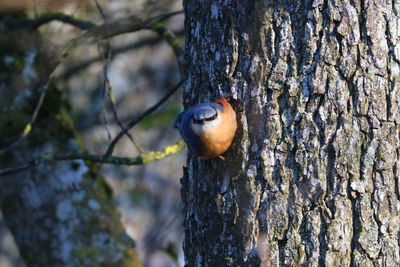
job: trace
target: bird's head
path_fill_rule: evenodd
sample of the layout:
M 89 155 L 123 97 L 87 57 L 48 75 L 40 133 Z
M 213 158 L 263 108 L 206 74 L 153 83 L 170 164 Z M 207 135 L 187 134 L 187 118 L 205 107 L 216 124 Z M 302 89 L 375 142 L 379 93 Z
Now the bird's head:
M 236 115 L 232 108 L 225 98 L 215 99 L 213 103 L 203 103 L 191 107 L 182 112 L 177 118 L 174 123 L 174 127 L 178 129 L 180 134 L 187 144 L 189 148 L 194 154 L 208 158 L 223 153 L 229 146 L 232 140 L 236 130 Z

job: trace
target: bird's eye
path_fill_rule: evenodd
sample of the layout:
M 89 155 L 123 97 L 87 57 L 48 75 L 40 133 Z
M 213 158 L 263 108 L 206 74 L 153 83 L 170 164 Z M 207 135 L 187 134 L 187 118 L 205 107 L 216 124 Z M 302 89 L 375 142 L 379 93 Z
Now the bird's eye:
M 218 115 L 217 113 L 213 114 L 213 115 L 209 117 L 205 117 L 201 116 L 203 117 L 196 119 L 197 118 L 193 118 L 193 122 L 197 124 L 203 124 L 208 121 L 212 121 L 216 119 Z

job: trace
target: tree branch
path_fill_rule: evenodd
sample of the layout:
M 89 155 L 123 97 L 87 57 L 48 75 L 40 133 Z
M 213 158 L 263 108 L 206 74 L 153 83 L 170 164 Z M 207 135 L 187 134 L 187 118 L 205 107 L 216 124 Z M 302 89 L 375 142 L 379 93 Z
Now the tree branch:
M 151 37 L 135 42 L 117 47 L 114 47 L 113 52 L 110 59 L 113 59 L 117 55 L 131 50 L 138 49 L 144 46 L 152 46 L 157 45 L 165 39 L 157 35 L 157 37 Z M 69 78 L 84 69 L 88 67 L 92 64 L 101 61 L 101 58 L 97 57 L 93 57 L 87 59 L 72 66 L 67 69 L 61 74 L 58 77 L 65 80 Z M 174 34 L 179 37 L 183 35 L 184 31 L 180 30 Z
M 92 22 L 76 18 L 70 15 L 59 12 L 46 12 L 34 19 L 21 19 L 9 18 L 6 22 L 6 28 L 12 30 L 17 28 L 28 29 L 34 29 L 52 21 L 59 21 L 76 27 L 82 30 L 90 30 L 92 36 L 96 36 L 97 38 L 104 39 L 112 37 L 119 34 L 136 31 L 147 27 L 152 24 L 166 19 L 177 14 L 183 13 L 182 9 L 181 11 L 178 11 L 160 15 L 146 20 L 133 15 L 107 24 L 97 25 Z M 110 31 L 105 30 L 109 26 Z
M 130 16 L 126 18 L 120 20 L 97 26 L 92 27 L 87 33 L 88 38 L 92 37 L 98 39 L 105 39 L 110 38 L 116 36 L 120 34 L 134 32 L 142 29 L 146 29 L 151 28 L 151 26 L 172 16 L 183 13 L 182 9 L 181 11 L 177 11 L 165 14 L 160 15 L 146 20 L 141 19 L 136 16 Z
M 62 13 L 56 12 L 58 13 L 48 12 L 50 13 L 45 13 L 40 15 L 40 16 L 35 19 L 26 22 L 30 23 L 30 27 L 29 28 L 33 29 L 41 26 L 42 25 L 52 21 L 59 21 L 76 27 L 82 30 L 87 30 L 95 26 L 95 24 L 89 21 L 78 19 L 72 16 Z
M 178 153 L 186 146 L 184 142 L 181 138 L 178 142 L 172 145 L 168 146 L 161 150 L 155 151 L 146 151 L 142 152 L 139 156 L 135 157 L 112 157 L 97 155 L 82 153 L 54 153 L 46 154 L 30 161 L 27 163 L 23 164 L 13 167 L 8 168 L 0 169 L 0 176 L 8 175 L 24 171 L 37 166 L 43 163 L 52 161 L 67 160 L 86 160 L 99 163 L 106 164 L 125 165 L 129 166 L 134 165 L 141 165 L 160 160 Z
M 103 88 L 104 94 L 107 90 L 108 94 L 108 99 L 109 99 L 114 119 L 123 131 L 124 126 L 119 118 L 116 106 L 116 102 L 115 100 L 113 87 L 108 75 L 108 71 L 110 62 L 113 54 L 113 50 L 111 40 L 107 40 L 105 47 L 105 53 L 101 53 L 101 45 L 99 40 L 98 45 L 99 54 L 103 61 Z M 95 0 L 96 5 L 103 19 L 107 31 L 109 31 L 108 22 L 106 15 L 103 9 L 97 0 Z M 135 142 L 133 136 L 127 131 L 126 135 L 137 148 L 139 152 L 143 152 L 142 148 Z
M 148 109 L 138 117 L 130 121 L 127 125 L 113 140 L 110 144 L 105 154 L 104 153 L 104 157 L 108 157 L 112 155 L 114 147 L 124 134 L 132 128 L 146 116 L 150 114 L 156 110 L 171 96 L 176 92 L 179 87 L 183 84 L 184 80 L 181 80 L 178 84 L 173 87 L 167 94 L 154 105 Z
M 84 20 L 76 18 L 70 15 L 65 14 L 61 12 L 47 12 L 40 15 L 34 19 L 22 19 L 18 18 L 18 19 L 10 17 L 6 21 L 6 29 L 8 30 L 23 29 L 27 29 L 32 30 L 52 21 L 59 21 L 73 26 L 82 30 L 87 30 L 95 26 L 95 24 L 89 21 Z

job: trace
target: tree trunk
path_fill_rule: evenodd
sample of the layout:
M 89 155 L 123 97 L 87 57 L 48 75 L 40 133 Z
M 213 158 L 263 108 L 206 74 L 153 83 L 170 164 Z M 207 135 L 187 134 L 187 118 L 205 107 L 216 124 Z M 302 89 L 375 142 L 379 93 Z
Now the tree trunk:
M 79 160 L 47 163 L 25 172 L 0 178 L 0 206 L 5 220 L 15 239 L 21 255 L 27 266 L 140 266 L 134 247 L 134 243 L 126 234 L 120 222 L 120 216 L 112 202 L 112 192 L 101 176 L 97 177 L 98 166 Z M 49 57 L 43 49 L 46 45 L 37 32 L 11 30 L 2 33 L 0 39 L 1 50 L 8 52 L 0 58 L 2 63 L 0 89 L 0 148 L 10 148 L 0 152 L 0 168 L 23 163 L 46 153 L 72 151 L 83 147 L 76 135 L 74 125 L 69 113 L 69 105 L 53 85 L 48 89 L 41 109 L 26 138 L 19 141 L 17 145 L 11 146 L 18 138 L 31 118 L 38 101 L 39 92 L 43 89 L 43 85 L 49 74 Z
M 186 70 L 187 84 L 184 93 L 184 106 L 210 100 L 215 97 L 230 95 L 235 99 L 231 101 L 237 113 L 239 128 L 233 145 L 225 156 L 226 160 L 203 160 L 189 156 L 182 181 L 182 196 L 184 204 L 185 228 L 184 252 L 187 266 L 358 266 L 399 266 L 400 195 L 399 190 L 400 162 L 400 92 L 399 88 L 400 32 L 400 1 L 320 1 L 246 1 L 232 0 L 224 1 L 183 1 L 186 17 Z

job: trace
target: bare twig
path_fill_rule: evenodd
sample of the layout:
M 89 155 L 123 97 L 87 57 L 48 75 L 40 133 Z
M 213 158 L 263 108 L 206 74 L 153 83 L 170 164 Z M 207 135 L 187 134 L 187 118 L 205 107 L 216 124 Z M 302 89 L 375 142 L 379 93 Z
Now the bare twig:
M 115 106 L 115 102 L 113 103 L 111 103 L 111 108 L 114 116 L 114 120 L 115 120 L 122 131 L 124 130 L 124 127 L 117 113 L 116 107 Z M 126 132 L 125 135 L 127 135 L 127 136 L 135 146 L 138 150 L 139 152 L 143 152 L 144 151 L 142 147 L 136 142 L 134 137 L 128 132 Z
M 111 83 L 108 77 L 108 69 L 110 61 L 112 55 L 111 40 L 109 40 L 103 45 L 102 45 L 100 41 L 97 41 L 97 46 L 99 57 L 103 63 L 103 84 L 102 88 L 103 102 L 103 108 L 102 112 L 103 116 L 103 122 L 108 135 L 109 139 L 111 139 L 111 135 L 108 129 L 107 125 L 108 123 L 105 110 L 107 101 L 104 100 L 109 98 L 114 116 L 117 118 L 116 121 L 119 122 L 115 107 L 114 93 L 112 87 Z M 109 29 L 107 19 L 103 9 L 97 0 L 94 0 L 97 8 L 103 20 L 105 26 L 105 30 L 109 33 Z M 102 47 L 105 47 L 105 52 L 102 51 Z
M 148 19 L 144 20 L 135 16 L 130 16 L 126 18 L 113 22 L 108 23 L 107 26 L 105 24 L 93 27 L 89 30 L 87 34 L 87 38 L 95 38 L 96 40 L 101 39 L 107 39 L 121 34 L 133 32 L 143 29 L 148 29 L 152 25 L 159 22 L 167 19 L 178 14 L 184 13 L 181 11 L 176 11 L 170 13 L 164 14 Z M 108 27 L 109 31 L 106 31 L 106 27 Z
M 148 46 L 157 45 L 163 40 L 163 38 L 157 37 L 151 37 L 142 40 L 125 45 L 113 48 L 113 52 L 111 56 L 112 60 L 116 55 L 140 48 L 144 46 Z M 89 58 L 72 66 L 67 68 L 61 75 L 57 76 L 62 79 L 68 79 L 72 76 L 84 69 L 97 62 L 101 61 L 101 58 L 95 57 Z M 181 30 L 176 33 L 177 36 L 182 36 L 185 31 Z
M 5 29 L 11 30 L 20 29 L 31 29 L 29 30 L 35 29 L 43 25 L 52 21 L 59 21 L 73 26 L 82 30 L 87 30 L 95 26 L 95 24 L 89 21 L 84 20 L 76 18 L 70 15 L 65 14 L 60 12 L 47 12 L 38 16 L 34 19 L 18 19 L 10 18 L 5 21 L 6 25 Z
M 168 146 L 161 150 L 155 151 L 148 151 L 142 152 L 139 156 L 135 157 L 111 157 L 81 153 L 67 153 L 63 154 L 59 153 L 52 153 L 44 155 L 32 160 L 27 163 L 13 167 L 8 168 L 0 169 L 0 176 L 8 175 L 24 171 L 41 164 L 46 162 L 60 160 L 87 160 L 92 162 L 96 162 L 104 164 L 127 165 L 141 165 L 160 160 L 170 156 L 178 153 L 184 148 L 185 144 L 183 140 L 179 140 L 178 142 L 172 145 Z
M 113 152 L 115 146 L 124 134 L 132 128 L 146 116 L 150 114 L 156 110 L 171 96 L 178 90 L 185 80 L 182 80 L 177 84 L 161 99 L 154 105 L 141 114 L 140 116 L 130 121 L 127 125 L 113 140 L 110 144 L 105 154 L 103 155 L 106 157 L 111 156 Z
M 100 14 L 101 15 L 104 22 L 106 26 L 107 26 L 107 21 L 104 11 L 98 1 L 99 0 L 94 0 L 97 8 L 99 10 Z M 109 27 L 105 27 L 107 28 Z
M 108 76 L 108 71 L 113 52 L 111 40 L 108 40 L 105 46 L 106 51 L 103 54 L 101 51 L 100 42 L 98 45 L 99 54 L 103 61 L 103 92 L 108 92 L 108 100 L 109 98 L 114 119 L 123 131 L 124 127 L 119 117 L 116 107 L 116 103 L 114 95 L 114 91 L 110 80 Z M 99 0 L 95 0 L 96 5 L 103 19 L 104 23 L 106 27 L 106 31 L 109 32 L 108 22 L 104 11 L 98 1 Z M 127 136 L 139 151 L 139 152 L 143 152 L 143 150 L 134 140 L 133 136 L 129 132 L 125 132 Z
M 59 21 L 76 27 L 82 30 L 87 30 L 95 26 L 95 24 L 89 21 L 82 20 L 66 14 L 62 13 L 46 13 L 29 22 L 31 23 L 30 29 L 31 28 L 36 28 L 42 25 L 52 21 Z
M 107 24 L 97 25 L 89 21 L 82 20 L 66 14 L 55 12 L 57 13 L 50 12 L 42 14 L 34 19 L 25 19 L 25 20 L 10 18 L 5 21 L 7 27 L 5 28 L 12 30 L 17 28 L 26 29 L 34 29 L 42 25 L 52 21 L 60 21 L 71 25 L 83 30 L 87 30 L 86 37 L 93 37 L 96 39 L 107 39 L 120 34 L 137 31 L 145 28 L 153 24 L 166 19 L 172 16 L 183 13 L 182 9 L 181 11 L 178 11 L 160 15 L 149 19 L 140 18 L 134 15 L 129 16 Z M 108 27 L 109 31 L 106 31 Z

